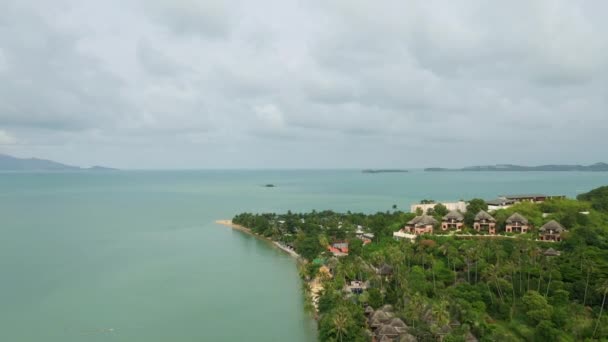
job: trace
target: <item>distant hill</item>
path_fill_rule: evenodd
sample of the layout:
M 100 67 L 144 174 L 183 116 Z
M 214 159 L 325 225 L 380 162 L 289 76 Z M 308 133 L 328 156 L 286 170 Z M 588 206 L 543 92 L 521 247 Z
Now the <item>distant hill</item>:
M 423 169 L 427 171 L 435 172 L 440 171 L 608 171 L 608 163 L 599 162 L 588 166 L 580 165 L 551 165 L 529 166 L 524 166 L 508 164 L 504 164 L 483 166 L 472 166 L 458 169 L 442 168 L 435 167 Z
M 90 168 L 83 168 L 64 164 L 48 160 L 35 158 L 19 158 L 7 155 L 0 154 L 0 171 L 76 171 L 81 170 L 100 171 L 117 170 L 100 166 L 94 166 Z

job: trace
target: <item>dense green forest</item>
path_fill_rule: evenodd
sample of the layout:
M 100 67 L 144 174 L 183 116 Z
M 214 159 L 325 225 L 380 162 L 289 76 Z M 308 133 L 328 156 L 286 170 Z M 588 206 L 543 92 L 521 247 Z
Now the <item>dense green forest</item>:
M 305 262 L 301 268 L 301 276 L 307 280 L 317 277 L 322 263 L 331 270 L 331 277 L 323 273 L 321 277 L 324 289 L 318 301 L 319 337 L 321 341 L 371 341 L 373 334 L 364 311 L 390 305 L 394 315 L 407 324 L 407 334 L 400 334 L 401 341 L 579 341 L 608 340 L 608 320 L 604 314 L 608 281 L 608 186 L 578 196 L 578 200 L 560 199 L 537 204 L 523 203 L 493 213 L 500 227 L 504 227 L 504 221 L 513 211 L 525 215 L 535 228 L 530 233 L 491 239 L 466 238 L 441 234 L 420 236 L 414 243 L 394 240 L 391 235 L 416 215 L 395 210 L 368 215 L 360 213 L 323 211 L 300 214 L 239 214 L 233 219 L 235 223 L 251 228 L 253 232 L 290 245 L 306 260 L 322 260 L 322 262 Z M 559 243 L 537 241 L 537 228 L 554 218 L 568 229 Z M 349 256 L 335 258 L 327 251 L 327 244 L 338 241 L 349 241 Z M 370 286 L 360 294 L 346 293 L 344 286 L 354 280 L 364 281 Z M 470 200 L 465 221 L 470 228 L 471 213 L 488 208 L 481 199 Z M 354 235 L 358 227 L 375 234 L 373 242 L 365 245 Z M 444 208 L 438 207 L 428 213 L 440 220 L 445 213 Z M 546 252 L 550 249 L 559 250 L 559 256 Z M 391 272 L 378 272 L 379 268 Z

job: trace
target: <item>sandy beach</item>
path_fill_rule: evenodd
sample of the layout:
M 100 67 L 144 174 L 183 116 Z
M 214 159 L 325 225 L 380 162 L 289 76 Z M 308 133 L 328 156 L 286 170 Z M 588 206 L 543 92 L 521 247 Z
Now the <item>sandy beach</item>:
M 299 259 L 300 255 L 294 251 L 281 244 L 266 237 L 261 236 L 254 233 L 249 228 L 233 223 L 232 220 L 216 220 L 215 223 L 217 224 L 226 226 L 236 230 L 238 230 L 256 237 L 263 240 L 267 241 L 271 243 L 276 247 L 281 250 L 295 258 Z

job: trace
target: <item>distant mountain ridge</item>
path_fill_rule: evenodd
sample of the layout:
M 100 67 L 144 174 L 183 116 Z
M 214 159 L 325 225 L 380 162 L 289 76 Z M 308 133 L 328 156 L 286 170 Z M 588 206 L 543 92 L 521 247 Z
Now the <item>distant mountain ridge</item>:
M 117 170 L 115 169 L 99 166 L 94 166 L 90 168 L 84 168 L 64 164 L 49 160 L 34 158 L 19 158 L 3 154 L 0 154 L 0 171 L 77 171 L 81 170 L 94 171 L 100 171 Z
M 442 171 L 603 171 L 608 171 L 608 163 L 599 162 L 594 164 L 585 166 L 586 165 L 551 165 L 529 166 L 524 166 L 509 164 L 504 164 L 481 166 L 473 166 L 453 169 L 449 168 L 439 168 L 435 167 L 431 168 L 425 168 L 424 171 L 429 171 L 433 172 Z

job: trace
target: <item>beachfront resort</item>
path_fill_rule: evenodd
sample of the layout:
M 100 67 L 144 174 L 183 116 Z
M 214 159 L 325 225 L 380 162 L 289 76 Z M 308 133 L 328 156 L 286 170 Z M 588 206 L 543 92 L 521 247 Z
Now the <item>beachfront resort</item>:
M 509 208 L 518 203 L 541 203 L 551 199 L 564 199 L 566 196 L 552 196 L 541 194 L 530 194 L 528 195 L 511 195 L 501 196 L 494 200 L 485 201 L 490 212 L 483 210 L 476 212 L 471 226 L 472 230 L 468 233 L 463 233 L 466 228 L 465 217 L 467 210 L 467 203 L 463 201 L 439 203 L 427 200 L 423 203 L 411 205 L 411 211 L 419 214 L 405 224 L 403 228 L 393 233 L 394 239 L 407 239 L 414 241 L 417 236 L 436 233 L 463 236 L 475 234 L 476 236 L 491 235 L 511 236 L 513 234 L 525 234 L 532 231 L 533 225 L 525 216 L 517 212 L 512 213 L 504 222 L 502 226 L 497 225 L 497 221 L 490 213 L 497 210 Z M 537 240 L 559 242 L 562 238 L 562 233 L 567 231 L 557 220 L 549 220 L 538 229 Z M 439 220 L 432 215 L 438 206 L 450 211 Z
M 395 206 L 383 212 L 363 213 L 323 211 L 255 214 L 245 213 L 236 216 L 232 222 L 249 228 L 252 233 L 269 240 L 298 258 L 300 273 L 311 309 L 318 323 L 320 341 L 427 341 L 577 340 L 608 336 L 608 321 L 603 314 L 604 301 L 608 294 L 608 228 L 608 187 L 602 187 L 574 199 L 540 194 L 499 196 L 496 200 L 471 199 L 467 201 L 441 202 L 426 199 L 412 205 L 406 213 Z M 568 324 L 570 317 L 577 325 Z

